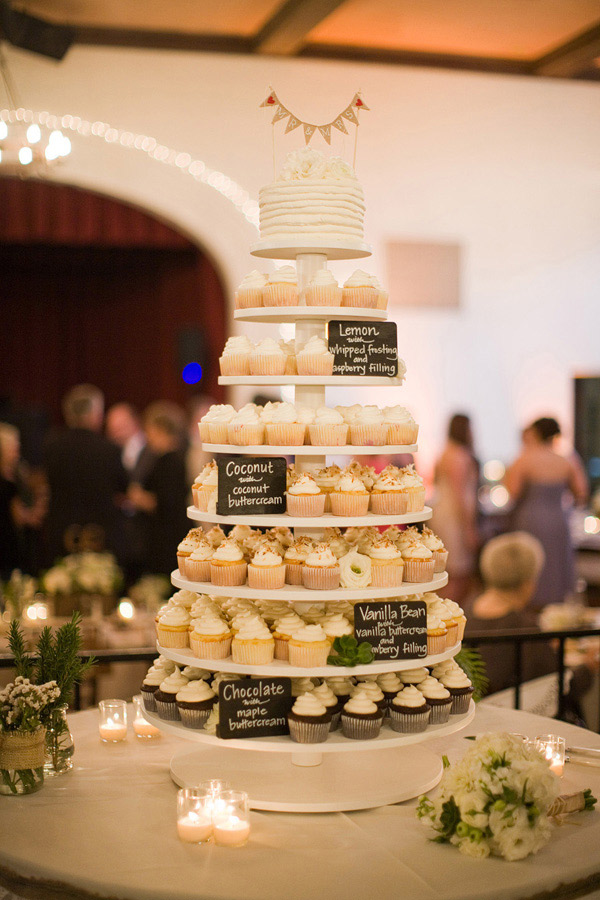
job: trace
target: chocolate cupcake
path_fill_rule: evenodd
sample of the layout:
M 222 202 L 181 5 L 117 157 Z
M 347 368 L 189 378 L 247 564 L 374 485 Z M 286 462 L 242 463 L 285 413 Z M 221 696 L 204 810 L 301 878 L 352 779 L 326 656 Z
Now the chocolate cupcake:
M 156 712 L 155 698 L 154 696 L 163 680 L 175 670 L 175 664 L 163 657 L 158 657 L 148 670 L 140 689 L 145 710 L 149 712 Z
M 449 718 L 452 705 L 452 699 L 450 693 L 442 683 L 432 676 L 427 676 L 417 687 L 425 699 L 426 703 L 431 707 L 431 712 L 429 724 L 445 724 Z
M 377 678 L 377 683 L 381 690 L 382 690 L 388 711 L 394 699 L 398 693 L 403 688 L 403 684 L 397 674 L 393 672 L 381 673 Z
M 176 694 L 176 704 L 182 724 L 186 727 L 196 729 L 203 728 L 209 716 L 216 699 L 216 694 L 204 680 L 198 679 L 185 684 Z
M 385 716 L 387 711 L 388 703 L 384 696 L 383 692 L 375 680 L 366 680 L 357 682 L 352 691 L 352 697 L 359 693 L 365 693 L 368 698 L 373 701 L 383 714 Z
M 344 705 L 350 698 L 354 684 L 354 681 L 350 678 L 346 676 L 335 676 L 325 679 L 325 682 L 337 698 L 340 714 Z
M 181 673 L 178 667 L 175 667 L 174 672 L 162 681 L 158 689 L 154 694 L 154 698 L 158 715 L 162 719 L 179 722 L 180 718 L 175 696 L 188 681 Z
M 353 740 L 363 740 L 374 739 L 379 735 L 384 716 L 383 712 L 367 695 L 364 691 L 360 691 L 350 698 L 343 707 L 341 716 L 342 730 L 344 736 Z
M 288 722 L 291 739 L 296 742 L 306 744 L 320 743 L 326 740 L 330 729 L 331 715 L 325 706 L 314 693 L 305 693 L 297 698 L 288 716 Z
M 429 721 L 431 711 L 431 707 L 420 691 L 412 685 L 407 685 L 394 698 L 389 709 L 391 729 L 400 733 L 417 733 L 425 730 Z
M 326 707 L 326 711 L 331 715 L 330 731 L 336 730 L 339 724 L 342 707 L 332 690 L 331 690 L 324 681 L 322 684 L 314 688 L 312 692 L 313 696 L 317 697 L 322 704 Z
M 451 715 L 460 715 L 468 712 L 471 698 L 473 694 L 473 689 L 472 684 L 464 671 L 460 668 L 449 671 L 441 676 L 440 680 L 442 684 L 449 692 L 452 699 Z

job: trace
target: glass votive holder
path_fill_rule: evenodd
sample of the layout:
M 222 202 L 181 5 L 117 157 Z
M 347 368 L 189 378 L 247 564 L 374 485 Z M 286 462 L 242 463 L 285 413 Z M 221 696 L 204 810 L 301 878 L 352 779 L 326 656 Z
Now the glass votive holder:
M 198 786 L 199 789 L 205 790 L 212 799 L 210 804 L 211 808 L 211 813 L 213 816 L 223 811 L 226 805 L 225 801 L 221 799 L 221 793 L 232 790 L 232 785 L 224 780 L 218 779 L 212 779 L 200 783 Z
M 551 770 L 559 777 L 563 775 L 565 762 L 565 752 L 566 748 L 565 739 L 559 736 L 550 734 L 536 736 L 535 743 L 536 749 L 541 753 L 548 762 Z
M 240 791 L 228 790 L 222 792 L 218 799 L 222 804 L 219 809 L 213 812 L 213 834 L 215 844 L 233 847 L 240 847 L 247 843 L 250 833 L 250 824 L 247 793 Z
M 205 843 L 211 840 L 213 832 L 211 803 L 213 797 L 201 788 L 184 788 L 177 791 L 177 832 L 180 840 L 190 843 Z
M 143 700 L 141 695 L 137 695 L 132 698 L 134 707 L 133 731 L 138 739 L 145 740 L 150 740 L 161 737 L 162 733 L 159 728 L 148 722 L 144 716 Z
M 126 739 L 127 735 L 127 710 L 125 701 L 117 699 L 101 700 L 98 705 L 100 714 L 99 733 L 102 741 L 115 743 Z

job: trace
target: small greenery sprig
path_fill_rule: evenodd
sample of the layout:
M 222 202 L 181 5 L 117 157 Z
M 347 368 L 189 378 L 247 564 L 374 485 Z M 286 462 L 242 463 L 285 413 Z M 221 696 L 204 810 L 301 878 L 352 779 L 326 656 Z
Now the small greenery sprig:
M 350 635 L 344 635 L 335 638 L 332 646 L 338 655 L 329 655 L 327 660 L 328 664 L 336 666 L 353 667 L 357 665 L 363 665 L 371 663 L 374 658 L 373 652 L 370 644 L 366 642 L 358 643 L 357 639 Z
M 463 647 L 455 657 L 455 661 L 459 664 L 470 680 L 473 686 L 474 691 L 473 698 L 475 702 L 479 702 L 487 692 L 489 687 L 489 680 L 486 673 L 486 665 L 479 651 L 475 649 Z
M 41 632 L 35 649 L 32 654 L 27 653 L 23 632 L 17 620 L 11 622 L 9 630 L 9 646 L 14 657 L 17 675 L 30 679 L 33 684 L 41 685 L 51 681 L 55 681 L 60 690 L 60 696 L 50 708 L 72 702 L 75 685 L 80 683 L 96 661 L 93 657 L 83 661 L 79 655 L 82 643 L 80 630 L 81 613 L 75 612 L 70 620 L 54 632 L 48 625 Z

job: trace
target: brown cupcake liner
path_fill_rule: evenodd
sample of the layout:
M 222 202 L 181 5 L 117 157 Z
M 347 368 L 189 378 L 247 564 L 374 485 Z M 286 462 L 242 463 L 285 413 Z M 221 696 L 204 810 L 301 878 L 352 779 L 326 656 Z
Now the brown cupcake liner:
M 261 567 L 253 566 L 251 562 L 248 566 L 248 586 L 252 588 L 264 590 L 278 590 L 284 587 L 285 581 L 285 564 L 271 567 Z
M 219 362 L 221 376 L 239 376 L 250 375 L 250 353 L 238 352 L 240 353 L 229 353 L 220 357 Z
M 349 307 L 354 307 L 374 309 L 377 308 L 378 292 L 376 288 L 367 286 L 359 286 L 361 287 L 343 288 L 342 302 L 342 306 Z
M 317 306 L 334 307 L 341 306 L 343 294 L 341 287 L 328 285 L 329 286 L 310 286 L 305 289 L 305 302 L 307 306 Z
M 419 425 L 392 423 L 388 425 L 387 444 L 411 445 L 417 442 Z
M 211 583 L 218 586 L 237 586 L 245 584 L 246 580 L 247 564 L 243 562 L 226 565 L 218 565 L 211 561 L 210 565 Z
M 143 685 L 141 689 L 141 693 L 143 700 L 143 705 L 145 710 L 149 712 L 156 712 L 156 704 L 154 695 L 155 691 L 153 690 L 146 690 Z
M 168 702 L 157 700 L 155 700 L 156 712 L 161 719 L 168 721 L 180 721 L 180 716 L 176 701 Z
M 313 590 L 334 590 L 339 588 L 340 578 L 340 571 L 339 566 L 324 567 L 309 566 L 305 564 L 302 568 L 302 583 L 305 588 Z
M 227 423 L 210 423 L 209 429 L 210 443 L 215 443 L 220 444 L 228 442 L 228 429 L 229 427 Z
M 232 635 L 218 640 L 203 640 L 193 630 L 189 635 L 190 647 L 193 653 L 200 659 L 225 659 L 229 657 L 231 650 Z
M 350 444 L 358 446 L 382 446 L 386 444 L 388 429 L 388 425 L 383 424 L 379 425 L 368 425 L 352 424 L 350 427 Z
M 403 565 L 392 562 L 385 564 L 374 564 L 372 559 L 371 574 L 371 586 L 384 588 L 389 587 L 397 587 L 401 585 L 403 580 Z
M 300 423 L 286 424 L 266 424 L 266 443 L 279 446 L 302 446 L 304 441 L 306 426 Z
M 297 642 L 292 637 L 288 643 L 288 657 L 291 666 L 296 666 L 306 668 L 315 668 L 327 665 L 327 658 L 330 652 L 330 646 L 329 641 L 307 643 Z
M 235 308 L 239 309 L 258 308 L 263 306 L 263 288 L 252 288 L 248 289 L 238 290 L 235 294 Z
M 188 634 L 187 627 L 181 631 L 174 631 L 166 629 L 158 623 L 156 628 L 158 641 L 162 647 L 174 649 L 182 649 L 188 647 Z
M 434 571 L 434 563 L 433 559 L 427 560 L 420 560 L 404 559 L 404 581 L 410 583 L 424 583 L 429 582 L 433 579 Z
M 266 665 L 272 662 L 274 658 L 274 641 L 238 641 L 235 637 L 232 643 L 232 658 L 233 662 L 244 665 Z
M 263 445 L 264 441 L 264 425 L 260 423 L 258 424 L 249 424 L 229 425 L 227 432 L 229 443 L 238 446 Z
M 407 497 L 403 491 L 391 491 L 387 492 L 372 492 L 370 496 L 370 503 L 371 511 L 376 515 L 404 515 L 407 510 Z
M 318 494 L 304 495 L 297 495 L 286 492 L 286 501 L 287 515 L 295 517 L 318 517 L 324 514 L 325 509 L 326 495 L 322 493 Z
M 287 584 L 294 585 L 302 585 L 302 577 L 303 563 L 294 563 L 286 562 L 286 574 L 285 579 Z
M 341 722 L 342 732 L 345 737 L 354 740 L 364 740 L 375 739 L 380 733 L 383 717 L 371 718 L 360 718 L 353 716 L 348 716 L 342 710 L 341 715 Z
M 250 359 L 250 374 L 268 376 L 284 375 L 286 366 L 286 357 L 283 352 L 280 354 L 268 354 L 252 353 Z
M 333 515 L 343 517 L 354 517 L 367 515 L 369 506 L 369 493 L 343 493 L 334 490 L 330 495 L 331 508 Z
M 203 728 L 210 715 L 210 709 L 205 710 L 201 709 L 194 710 L 178 706 L 180 719 L 185 728 L 198 729 Z
M 466 714 L 469 710 L 470 703 L 473 693 L 472 687 L 465 691 L 461 689 L 461 693 L 455 693 L 452 689 L 448 688 L 450 690 L 452 701 L 452 706 L 450 711 L 450 715 L 461 715 Z
M 448 722 L 452 706 L 452 702 L 450 699 L 441 703 L 436 702 L 431 698 L 426 698 L 426 702 L 431 708 L 429 724 L 444 724 Z
M 330 376 L 333 372 L 334 358 L 332 354 L 307 354 L 299 353 L 296 358 L 298 375 Z
M 288 718 L 288 724 L 290 732 L 290 738 L 297 743 L 310 744 L 321 743 L 327 740 L 330 729 L 330 721 L 311 723 L 313 722 L 300 721 L 292 718 Z
M 411 713 L 399 712 L 392 704 L 389 708 L 390 725 L 393 731 L 400 733 L 416 733 L 425 731 L 430 719 L 430 707 L 425 712 L 415 713 Z
M 207 582 L 211 580 L 210 564 L 210 560 L 194 560 L 187 558 L 185 565 L 185 577 L 192 581 Z
M 317 446 L 345 446 L 347 442 L 348 432 L 348 425 L 344 424 L 326 424 L 322 425 L 314 424 L 310 424 L 308 430 L 311 444 Z
M 297 306 L 299 302 L 299 293 L 296 285 L 280 283 L 268 284 L 263 288 L 263 305 L 266 307 L 280 307 Z

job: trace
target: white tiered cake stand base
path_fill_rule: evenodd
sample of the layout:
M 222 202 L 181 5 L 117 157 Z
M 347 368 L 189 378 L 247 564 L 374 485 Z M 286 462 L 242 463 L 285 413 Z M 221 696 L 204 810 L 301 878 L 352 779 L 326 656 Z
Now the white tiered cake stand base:
M 179 751 L 172 757 L 170 769 L 172 779 L 179 787 L 191 787 L 205 780 L 219 778 L 235 784 L 243 784 L 248 795 L 251 808 L 263 810 L 308 813 L 359 810 L 392 804 L 415 797 L 433 788 L 441 779 L 443 765 L 439 756 L 421 745 L 358 753 L 325 754 L 318 766 L 291 766 L 289 755 L 230 749 L 196 748 Z

